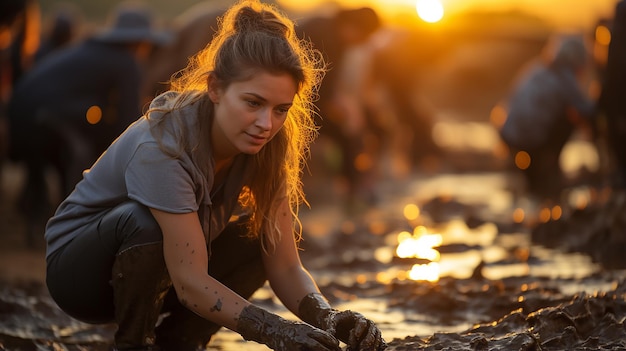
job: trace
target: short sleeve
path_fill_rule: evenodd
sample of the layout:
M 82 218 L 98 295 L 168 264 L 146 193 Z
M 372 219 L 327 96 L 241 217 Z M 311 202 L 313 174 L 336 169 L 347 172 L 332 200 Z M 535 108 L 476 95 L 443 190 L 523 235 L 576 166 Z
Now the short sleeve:
M 199 210 L 195 194 L 195 188 L 192 176 L 184 167 L 183 161 L 172 157 L 163 153 L 155 142 L 140 145 L 128 163 L 125 173 L 125 179 L 128 193 L 128 197 L 152 208 L 173 213 L 186 213 Z

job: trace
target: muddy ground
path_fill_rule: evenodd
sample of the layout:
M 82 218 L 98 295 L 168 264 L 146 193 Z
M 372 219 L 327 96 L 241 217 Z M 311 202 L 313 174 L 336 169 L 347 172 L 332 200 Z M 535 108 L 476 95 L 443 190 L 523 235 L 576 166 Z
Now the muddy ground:
M 387 260 L 377 259 L 374 254 L 378 248 L 390 246 L 388 234 L 406 227 L 406 220 L 395 212 L 393 199 L 399 200 L 407 195 L 396 182 L 387 189 L 387 197 L 376 209 L 345 217 L 330 201 L 318 211 L 307 210 L 303 215 L 306 231 L 302 254 L 303 262 L 319 280 L 321 289 L 334 305 L 364 306 L 366 312 L 388 335 L 389 350 L 626 350 L 626 273 L 626 224 L 626 192 L 606 191 L 585 209 L 569 211 L 559 219 L 532 225 L 516 223 L 510 218 L 494 219 L 480 211 L 481 205 L 453 197 L 434 197 L 420 204 L 423 217 L 429 217 L 431 226 L 450 222 L 452 218 L 462 218 L 467 228 L 478 228 L 487 223 L 495 224 L 500 240 L 510 235 L 524 233 L 533 244 L 507 246 L 508 254 L 500 260 L 478 263 L 467 277 L 443 276 L 436 282 L 416 281 L 395 275 L 381 280 L 376 274 L 408 269 L 414 261 L 393 257 Z M 3 213 L 0 251 L 0 346 L 1 350 L 109 350 L 114 325 L 95 326 L 79 323 L 64 315 L 51 301 L 43 284 L 44 271 L 42 242 L 35 248 L 27 247 L 22 233 L 24 222 L 4 204 Z M 578 276 L 559 276 L 558 272 L 550 276 L 532 273 L 532 267 L 540 267 L 547 260 L 537 253 L 538 247 L 561 252 L 579 252 L 598 268 Z M 244 343 L 230 332 L 217 334 L 215 344 L 209 349 L 224 350 L 262 350 L 263 346 Z M 522 274 L 511 273 L 495 279 L 486 274 L 489 267 L 523 264 L 530 268 L 530 273 Z M 466 243 L 446 243 L 437 248 L 442 255 L 467 252 L 481 246 L 468 238 Z M 278 313 L 286 312 L 267 290 L 255 297 L 255 302 Z

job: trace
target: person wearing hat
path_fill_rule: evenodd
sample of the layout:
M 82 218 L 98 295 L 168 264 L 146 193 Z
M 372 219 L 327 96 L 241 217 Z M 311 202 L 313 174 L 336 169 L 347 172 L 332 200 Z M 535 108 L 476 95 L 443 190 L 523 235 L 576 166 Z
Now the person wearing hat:
M 27 177 L 19 205 L 20 209 L 25 212 L 31 223 L 40 223 L 47 218 L 51 203 L 48 198 L 44 174 L 47 167 L 51 166 L 59 173 L 61 197 L 69 194 L 82 175 L 82 171 L 94 162 L 101 152 L 130 124 L 140 115 L 141 95 L 141 63 L 149 54 L 153 46 L 166 43 L 168 39 L 167 33 L 154 31 L 149 12 L 143 8 L 123 6 L 116 12 L 114 24 L 108 29 L 98 32 L 78 43 L 50 54 L 36 64 L 16 85 L 7 109 L 9 124 L 9 156 L 13 161 L 23 163 L 27 172 Z

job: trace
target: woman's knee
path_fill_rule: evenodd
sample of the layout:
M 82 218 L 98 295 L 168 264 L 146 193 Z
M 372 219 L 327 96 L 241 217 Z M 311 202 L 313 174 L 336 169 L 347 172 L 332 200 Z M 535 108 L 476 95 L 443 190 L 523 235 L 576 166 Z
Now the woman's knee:
M 135 246 L 163 241 L 162 232 L 158 224 L 152 215 L 148 207 L 135 201 L 128 201 L 116 207 L 107 214 L 100 224 L 100 231 L 105 232 L 114 231 L 117 239 L 120 243 L 118 253 Z

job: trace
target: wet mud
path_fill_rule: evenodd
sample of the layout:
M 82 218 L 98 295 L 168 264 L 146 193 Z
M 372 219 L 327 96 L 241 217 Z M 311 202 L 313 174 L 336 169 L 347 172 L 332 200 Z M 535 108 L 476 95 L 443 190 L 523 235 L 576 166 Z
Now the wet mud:
M 626 316 L 625 281 L 616 282 L 613 290 L 588 294 L 583 292 L 572 296 L 567 295 L 560 291 L 558 281 L 544 280 L 525 281 L 522 277 L 495 282 L 465 281 L 454 281 L 442 282 L 445 287 L 440 286 L 423 289 L 413 289 L 409 294 L 396 292 L 399 307 L 421 310 L 432 317 L 433 321 L 446 324 L 466 319 L 473 314 L 476 321 L 483 321 L 464 331 L 456 333 L 436 333 L 427 337 L 410 336 L 403 339 L 395 339 L 390 342 L 389 350 L 622 350 L 626 348 L 626 329 L 623 321 Z M 595 277 L 603 280 L 610 277 Z
M 389 244 L 378 231 L 386 232 L 403 225 L 402 220 L 387 217 L 386 230 L 376 229 L 372 222 L 382 225 L 377 218 L 370 215 L 337 227 L 331 240 L 310 240 L 303 244 L 302 259 L 320 279 L 320 287 L 335 305 L 360 300 L 377 301 L 381 307 L 373 317 L 384 332 L 397 328 L 393 319 L 386 319 L 384 315 L 401 314 L 400 324 L 407 330 L 406 336 L 387 338 L 390 350 L 626 350 L 626 276 L 622 270 L 626 265 L 626 255 L 619 254 L 625 239 L 625 194 L 620 192 L 612 192 L 592 206 L 565 214 L 559 219 L 539 224 L 528 230 L 533 244 L 588 255 L 601 267 L 593 273 L 578 277 L 542 276 L 527 274 L 504 276 L 498 279 L 488 279 L 484 273 L 493 266 L 521 263 L 538 267 L 546 260 L 523 246 L 511 248 L 504 259 L 488 262 L 481 261 L 466 278 L 445 276 L 434 282 L 394 278 L 382 281 L 372 277 L 375 273 L 397 268 L 408 268 L 414 261 L 395 257 L 383 262 L 373 257 L 374 250 Z M 0 288 L 0 350 L 109 350 L 115 325 L 84 325 L 68 317 L 58 309 L 39 280 L 2 281 Z M 477 209 L 462 202 L 432 199 L 422 207 L 439 221 L 446 222 L 455 214 L 464 216 L 466 222 L 479 226 L 486 221 L 475 214 Z M 451 244 L 438 247 L 442 254 L 475 250 L 476 244 Z M 271 295 L 259 296 L 255 302 L 281 314 L 281 308 Z M 507 236 L 507 231 L 524 230 L 521 226 L 505 221 L 497 224 L 500 236 Z M 214 349 L 248 349 L 242 342 L 222 343 Z M 431 329 L 422 329 L 419 325 L 430 325 Z
M 626 269 L 626 191 L 605 189 L 592 194 L 598 199 L 584 209 L 574 209 L 561 220 L 547 222 L 537 226 L 532 231 L 532 240 L 547 247 L 556 247 L 569 251 L 583 252 L 607 269 Z

